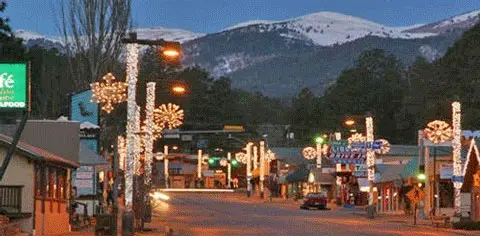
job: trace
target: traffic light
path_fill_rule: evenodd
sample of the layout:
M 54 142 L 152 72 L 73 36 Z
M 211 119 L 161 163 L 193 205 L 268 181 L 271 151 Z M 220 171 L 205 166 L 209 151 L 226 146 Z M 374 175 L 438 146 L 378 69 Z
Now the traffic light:
M 424 165 L 420 165 L 419 167 L 419 171 L 417 177 L 418 180 L 422 182 L 424 182 L 426 179 L 425 171 L 425 167 Z
M 231 161 L 231 165 L 232 167 L 236 167 L 240 164 L 239 163 L 236 159 L 232 159 Z

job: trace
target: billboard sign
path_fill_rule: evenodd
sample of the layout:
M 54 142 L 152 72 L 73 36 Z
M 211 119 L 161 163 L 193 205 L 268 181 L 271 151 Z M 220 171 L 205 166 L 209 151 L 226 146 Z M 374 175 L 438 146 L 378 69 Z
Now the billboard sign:
M 25 63 L 0 63 L 0 109 L 27 109 L 29 100 L 29 79 L 27 71 L 28 65 Z

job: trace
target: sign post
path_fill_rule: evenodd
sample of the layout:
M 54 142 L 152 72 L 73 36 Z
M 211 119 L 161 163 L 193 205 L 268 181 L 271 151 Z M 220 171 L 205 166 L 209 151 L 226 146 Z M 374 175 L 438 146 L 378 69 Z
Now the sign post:
M 17 144 L 23 131 L 25 125 L 30 111 L 30 84 L 29 63 L 0 63 L 0 111 L 6 111 L 19 110 L 23 111 L 22 118 L 20 123 L 16 131 L 10 146 L 9 147 L 5 158 L 0 168 L 0 181 L 2 180 L 3 176 L 16 149 Z
M 416 224 L 416 214 L 417 206 L 418 202 L 424 199 L 425 198 L 425 194 L 422 189 L 415 185 L 413 189 L 409 191 L 406 195 L 414 206 L 414 224 Z

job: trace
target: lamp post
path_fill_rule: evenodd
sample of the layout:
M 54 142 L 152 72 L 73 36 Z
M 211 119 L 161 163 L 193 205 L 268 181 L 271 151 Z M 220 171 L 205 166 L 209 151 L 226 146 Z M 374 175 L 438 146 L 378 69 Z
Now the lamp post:
M 260 195 L 261 199 L 264 199 L 264 189 L 265 163 L 265 143 L 264 141 L 260 141 L 260 169 L 259 174 L 260 174 L 259 178 L 260 182 Z
M 252 144 L 251 142 L 247 144 L 246 149 L 246 155 L 247 161 L 246 165 L 247 185 L 247 197 L 251 197 L 252 192 L 252 188 L 251 179 L 252 181 L 251 164 L 252 150 L 253 142 Z
M 461 103 L 456 101 L 452 103 L 452 115 L 453 137 L 452 143 L 453 155 L 453 175 L 455 176 L 454 183 L 454 195 L 455 215 L 461 214 L 461 202 L 460 191 L 463 184 L 462 164 L 461 157 L 461 132 L 462 134 L 461 127 Z
M 440 144 L 452 139 L 452 131 L 448 123 L 443 121 L 435 120 L 427 124 L 427 128 L 425 128 L 424 133 L 427 139 L 434 144 Z M 433 206 L 431 210 L 434 217 L 436 214 L 436 209 L 439 202 L 439 196 L 437 196 L 438 192 L 438 184 L 436 180 L 437 179 L 436 174 L 436 161 L 437 157 L 436 146 L 434 146 L 434 152 L 433 175 L 433 193 L 434 199 Z
M 149 40 L 137 40 L 137 36 L 136 33 L 129 33 L 130 38 L 121 40 L 123 43 L 127 44 L 127 64 L 126 69 L 128 89 L 127 106 L 127 125 L 126 129 L 127 131 L 127 152 L 125 176 L 125 210 L 124 215 L 122 218 L 122 235 L 134 235 L 133 229 L 134 223 L 134 218 L 132 213 L 133 197 L 133 182 L 134 162 L 135 152 L 134 147 L 136 127 L 135 120 L 135 111 L 137 106 L 136 101 L 136 88 L 138 69 L 139 45 L 160 45 L 162 46 L 173 45 L 172 48 L 177 47 L 179 48 L 179 43 L 169 42 L 162 40 L 151 41 Z M 169 50 L 164 50 L 163 53 L 166 56 L 177 57 L 180 55 L 175 53 L 169 47 L 164 47 Z
M 228 164 L 227 169 L 227 184 L 230 189 L 231 183 L 231 152 L 228 152 L 227 155 Z
M 202 172 L 201 174 L 202 168 L 202 162 L 203 160 L 202 151 L 203 150 L 199 149 L 197 155 L 197 178 L 200 179 L 202 178 Z

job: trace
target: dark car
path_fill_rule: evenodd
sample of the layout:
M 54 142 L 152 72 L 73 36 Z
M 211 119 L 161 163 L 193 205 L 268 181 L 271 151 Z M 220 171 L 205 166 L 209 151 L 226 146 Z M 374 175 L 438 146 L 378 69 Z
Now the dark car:
M 327 198 L 324 193 L 319 192 L 317 193 L 311 193 L 307 194 L 304 198 L 304 202 L 303 203 L 300 207 L 302 209 L 316 208 L 321 209 L 326 209 L 327 207 Z

